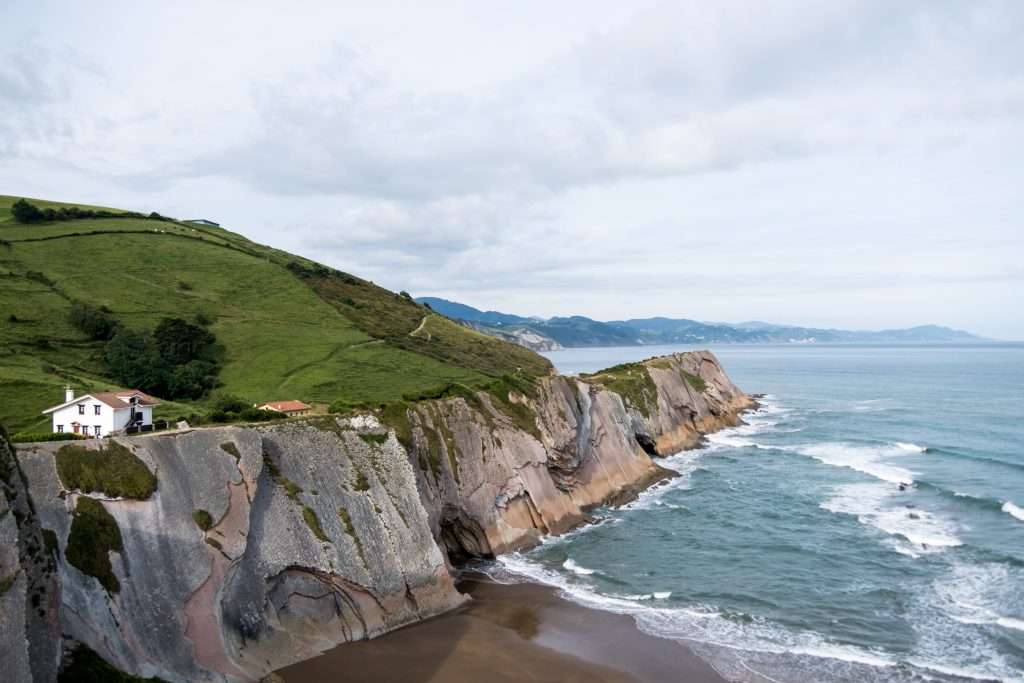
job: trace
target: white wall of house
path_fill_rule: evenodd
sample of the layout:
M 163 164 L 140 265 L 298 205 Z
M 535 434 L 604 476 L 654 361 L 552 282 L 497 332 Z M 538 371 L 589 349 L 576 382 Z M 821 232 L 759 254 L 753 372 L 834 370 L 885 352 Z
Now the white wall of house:
M 91 436 L 105 436 L 114 431 L 123 429 L 128 422 L 131 413 L 130 408 L 113 408 L 86 395 L 78 402 L 60 409 L 52 413 L 53 432 L 81 433 Z M 152 425 L 152 406 L 140 406 L 136 409 L 142 412 L 144 425 Z M 78 430 L 74 429 L 77 423 Z

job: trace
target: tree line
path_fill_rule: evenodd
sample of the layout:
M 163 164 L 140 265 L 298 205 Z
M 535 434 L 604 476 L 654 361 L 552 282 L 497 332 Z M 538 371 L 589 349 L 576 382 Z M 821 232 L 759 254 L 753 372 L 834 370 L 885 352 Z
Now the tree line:
M 174 220 L 152 211 L 149 215 L 137 212 L 110 211 L 101 209 L 88 209 L 75 206 L 55 208 L 41 208 L 23 198 L 15 201 L 11 208 L 11 214 L 17 222 L 29 224 L 47 222 L 94 218 L 125 218 L 148 219 L 168 221 Z

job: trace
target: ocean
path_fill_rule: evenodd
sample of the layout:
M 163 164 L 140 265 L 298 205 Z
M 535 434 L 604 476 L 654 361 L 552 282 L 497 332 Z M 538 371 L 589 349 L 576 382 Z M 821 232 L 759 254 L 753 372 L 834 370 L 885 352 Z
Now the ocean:
M 622 508 L 596 510 L 600 522 L 546 542 L 530 552 L 500 557 L 493 571 L 498 578 L 526 579 L 557 586 L 568 598 L 589 606 L 632 615 L 640 630 L 684 642 L 729 678 L 752 683 L 822 681 L 1024 681 L 1024 344 L 954 346 L 744 345 L 712 347 L 732 379 L 747 393 L 766 393 L 761 411 L 745 415 L 747 424 L 709 436 L 705 447 L 677 454 L 660 462 L 681 475 Z M 562 373 L 576 373 L 679 350 L 687 347 L 568 349 L 547 354 Z

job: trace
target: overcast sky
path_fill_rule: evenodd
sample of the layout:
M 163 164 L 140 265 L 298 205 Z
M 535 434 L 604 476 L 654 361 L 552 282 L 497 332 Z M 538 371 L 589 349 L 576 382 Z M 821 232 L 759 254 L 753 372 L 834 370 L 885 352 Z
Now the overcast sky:
M 728 321 L 756 319 L 806 325 L 872 329 L 937 322 L 1000 338 L 1024 339 L 1024 2 L 720 2 L 462 2 L 286 3 L 0 2 L 0 192 L 213 219 L 258 241 L 302 254 L 393 288 L 528 315 L 581 314 L 603 319 L 659 315 Z

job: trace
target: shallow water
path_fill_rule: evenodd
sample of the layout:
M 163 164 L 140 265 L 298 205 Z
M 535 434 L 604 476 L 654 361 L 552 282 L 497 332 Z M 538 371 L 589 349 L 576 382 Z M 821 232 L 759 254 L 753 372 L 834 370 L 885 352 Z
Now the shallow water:
M 974 346 L 730 346 L 713 348 L 734 381 L 747 392 L 768 394 L 762 410 L 746 417 L 749 424 L 711 436 L 705 448 L 680 454 L 663 462 L 683 475 L 622 509 L 599 511 L 605 522 L 548 542 L 532 552 L 502 558 L 502 569 L 558 586 L 579 602 L 633 615 L 642 630 L 685 641 L 727 676 L 745 681 L 891 681 L 1024 680 L 1024 345 Z M 572 349 L 548 354 L 562 372 L 588 371 L 681 348 Z

